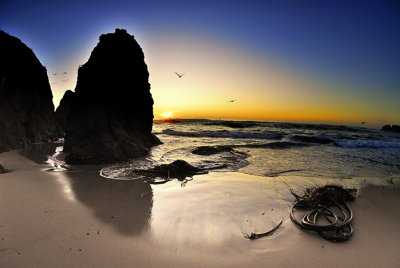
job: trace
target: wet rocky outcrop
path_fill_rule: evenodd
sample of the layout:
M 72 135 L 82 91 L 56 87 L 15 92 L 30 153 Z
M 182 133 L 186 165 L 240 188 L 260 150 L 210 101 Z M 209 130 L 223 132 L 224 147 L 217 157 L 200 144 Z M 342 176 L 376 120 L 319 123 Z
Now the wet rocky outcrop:
M 56 139 L 57 135 L 55 126 L 53 98 L 48 78 L 46 69 L 37 58 L 32 50 L 28 47 L 19 39 L 0 30 L 0 152 L 25 147 L 31 143 L 42 142 Z
M 0 164 L 0 174 L 3 174 L 8 172 L 10 171 L 5 168 Z
M 153 110 L 153 101 L 148 80 L 149 75 L 142 50 L 135 38 L 122 29 L 116 29 L 115 33 L 101 34 L 99 42 L 92 52 L 88 61 L 78 69 L 78 79 L 66 124 L 64 151 L 68 153 L 67 162 L 77 164 L 101 164 L 121 161 L 146 155 L 151 147 L 161 142 L 152 134 Z
M 144 170 L 134 170 L 130 172 L 133 174 L 137 174 L 145 176 L 147 182 L 155 184 L 165 183 L 173 179 L 177 179 L 180 181 L 182 181 L 189 177 L 193 177 L 195 175 L 205 174 L 209 172 L 207 169 L 195 167 L 183 160 L 178 159 L 169 164 L 165 164 L 157 165 L 150 169 Z M 157 181 L 156 178 L 161 178 L 162 180 Z
M 192 151 L 193 154 L 209 156 L 210 155 L 216 154 L 224 152 L 233 153 L 238 153 L 231 148 L 232 147 L 226 146 L 220 146 L 216 145 L 218 146 L 201 146 L 197 147 L 193 150 Z

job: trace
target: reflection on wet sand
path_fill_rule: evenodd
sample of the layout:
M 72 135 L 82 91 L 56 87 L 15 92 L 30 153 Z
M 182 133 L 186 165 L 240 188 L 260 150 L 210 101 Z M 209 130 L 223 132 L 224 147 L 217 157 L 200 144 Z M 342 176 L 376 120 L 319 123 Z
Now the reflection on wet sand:
M 33 161 L 38 164 L 43 164 L 47 162 L 49 158 L 49 156 L 51 156 L 56 152 L 56 148 L 63 145 L 61 144 L 63 143 L 54 142 L 51 142 L 47 143 L 41 143 L 31 144 L 25 148 L 18 151 L 19 153 L 20 154 Z
M 148 183 L 137 180 L 110 180 L 102 177 L 98 174 L 102 166 L 75 166 L 67 165 L 63 162 L 64 156 L 62 152 L 62 144 L 58 143 L 44 143 L 40 144 L 34 144 L 25 149 L 18 152 L 38 164 L 48 163 L 50 167 L 44 170 L 53 173 L 56 177 L 56 181 L 60 184 L 62 191 L 67 199 L 79 202 L 92 210 L 96 218 L 112 226 L 119 232 L 125 235 L 139 235 L 145 233 L 149 230 L 151 218 L 153 202 L 153 193 L 151 187 Z
M 76 200 L 80 202 L 84 205 L 90 208 L 98 219 L 116 228 L 116 230 L 126 235 L 138 235 L 147 232 L 151 218 L 151 214 L 153 202 L 153 195 L 151 187 L 148 183 L 140 181 L 109 180 L 104 178 L 99 175 L 99 171 L 100 167 L 75 166 L 75 171 L 65 172 L 65 176 L 69 182 L 72 191 Z

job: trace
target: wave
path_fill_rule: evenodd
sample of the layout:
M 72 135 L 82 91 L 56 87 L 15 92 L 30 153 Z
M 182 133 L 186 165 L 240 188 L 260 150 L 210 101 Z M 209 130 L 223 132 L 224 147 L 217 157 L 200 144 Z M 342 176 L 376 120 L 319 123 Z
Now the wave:
M 361 148 L 359 147 L 368 148 L 400 148 L 400 142 L 392 141 L 372 140 L 354 140 L 344 139 L 340 140 L 340 139 L 334 141 L 335 145 L 336 145 L 340 147 L 353 148 Z
M 293 148 L 306 147 L 311 145 L 304 143 L 288 142 L 286 141 L 283 141 L 279 142 L 274 142 L 259 144 L 253 144 L 235 145 L 231 147 L 241 148 L 239 147 L 246 148 L 255 148 L 274 149 L 284 149 Z
M 314 130 L 343 131 L 360 132 L 369 131 L 369 129 L 361 127 L 338 125 L 319 124 L 307 123 L 283 122 L 254 121 L 242 121 L 220 120 L 196 119 L 184 119 L 179 122 L 186 123 L 199 123 L 204 125 L 227 126 L 225 127 L 242 128 L 259 126 L 264 127 L 270 127 L 284 129 L 297 129 Z
M 292 136 L 291 135 L 290 139 L 295 141 L 309 143 L 322 144 L 326 144 L 333 143 L 333 140 L 327 137 L 315 136 L 296 135 Z
M 285 135 L 281 133 L 269 132 L 250 132 L 228 131 L 224 130 L 218 131 L 177 131 L 170 129 L 166 129 L 161 132 L 164 134 L 173 136 L 196 137 L 201 137 L 224 138 L 229 138 L 252 139 L 265 139 L 280 140 Z

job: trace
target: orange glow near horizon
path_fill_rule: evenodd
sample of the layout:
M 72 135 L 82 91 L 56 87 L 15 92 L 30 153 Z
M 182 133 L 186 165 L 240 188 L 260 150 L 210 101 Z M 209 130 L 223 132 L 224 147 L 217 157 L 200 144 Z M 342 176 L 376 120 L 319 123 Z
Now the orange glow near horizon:
M 150 75 L 149 80 L 154 101 L 153 107 L 155 119 L 189 118 L 242 120 L 310 122 L 357 125 L 365 121 L 367 127 L 380 127 L 385 124 L 400 124 L 400 106 L 395 104 L 396 99 L 385 96 L 367 94 L 360 96 L 355 95 L 351 85 L 334 81 L 327 81 L 293 66 L 288 66 L 282 61 L 271 56 L 264 55 L 260 56 L 233 44 L 228 45 L 219 38 L 176 32 L 162 32 L 147 36 L 135 35 L 137 41 L 142 47 Z M 85 51 L 84 56 L 72 60 L 75 69 L 66 71 L 73 76 L 65 83 L 55 80 L 60 77 L 49 74 L 50 82 L 58 82 L 52 86 L 56 108 L 65 89 L 73 89 L 76 80 L 77 66 L 86 62 L 90 52 Z M 186 73 L 180 79 L 175 73 Z
M 144 50 L 150 74 L 151 91 L 155 102 L 154 109 L 158 111 L 180 110 L 178 118 L 191 118 L 270 121 L 292 121 L 357 125 L 366 120 L 366 126 L 373 127 L 380 127 L 387 122 L 394 122 L 399 121 L 400 108 L 390 110 L 386 107 L 399 107 L 394 105 L 385 107 L 385 101 L 379 102 L 379 96 L 358 96 L 352 95 L 351 87 L 343 84 L 324 81 L 285 65 L 273 58 L 261 57 L 237 48 L 228 47 L 224 44 L 214 40 L 210 40 L 199 37 L 188 37 L 170 36 L 164 39 L 162 35 L 152 40 Z M 186 73 L 182 78 L 178 78 L 173 72 Z M 163 44 L 162 50 L 158 44 Z M 161 118 L 156 115 L 156 119 Z
M 166 112 L 164 112 L 159 115 L 164 119 L 170 119 L 174 116 L 174 112 L 168 111 Z

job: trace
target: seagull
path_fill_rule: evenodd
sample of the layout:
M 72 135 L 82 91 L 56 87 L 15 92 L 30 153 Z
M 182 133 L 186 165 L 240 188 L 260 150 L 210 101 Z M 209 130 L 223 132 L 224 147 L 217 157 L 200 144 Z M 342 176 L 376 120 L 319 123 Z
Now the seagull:
M 186 73 L 180 74 L 176 72 L 175 73 L 179 78 L 183 78 L 181 77 Z
M 237 100 L 230 100 L 229 103 L 232 103 L 236 101 Z

